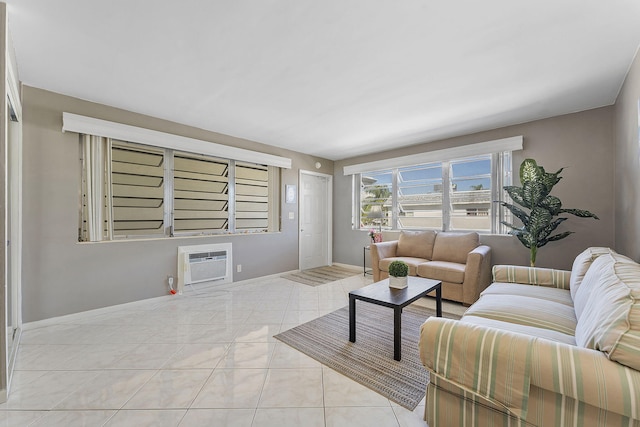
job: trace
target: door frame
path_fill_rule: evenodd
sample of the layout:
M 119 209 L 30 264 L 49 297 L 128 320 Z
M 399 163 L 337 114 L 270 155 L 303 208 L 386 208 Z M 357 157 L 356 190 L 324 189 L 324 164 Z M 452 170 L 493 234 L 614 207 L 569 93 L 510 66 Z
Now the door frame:
M 302 177 L 305 175 L 327 178 L 326 196 L 327 198 L 327 241 L 327 252 L 326 254 L 328 265 L 332 265 L 332 244 L 333 238 L 332 234 L 333 228 L 332 188 L 333 182 L 333 176 L 328 174 L 312 171 L 300 169 L 299 171 L 298 188 L 298 226 L 297 230 L 298 236 L 298 270 L 302 265 L 302 234 L 300 230 L 301 226 L 301 220 L 303 213 L 303 205 L 301 201 L 302 189 Z

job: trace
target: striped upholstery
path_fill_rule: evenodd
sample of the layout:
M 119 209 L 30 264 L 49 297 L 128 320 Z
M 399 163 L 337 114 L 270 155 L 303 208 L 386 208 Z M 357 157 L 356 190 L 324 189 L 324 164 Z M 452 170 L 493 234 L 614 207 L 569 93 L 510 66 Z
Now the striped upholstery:
M 573 301 L 570 294 L 567 290 L 563 289 L 549 287 L 535 286 L 513 283 L 504 283 L 496 282 L 482 292 L 481 295 L 501 295 L 505 296 L 512 295 L 517 295 L 540 299 L 549 301 L 553 301 L 573 308 Z
M 545 328 L 565 334 L 574 335 L 577 322 L 573 308 L 557 302 L 517 295 L 510 295 L 506 297 L 502 295 L 485 294 L 466 311 L 464 315 L 476 316 L 513 323 L 521 325 Z
M 521 267 L 497 266 L 493 269 L 495 283 L 489 286 L 459 321 L 430 317 L 422 326 L 419 346 L 422 363 L 431 373 L 425 408 L 425 418 L 430 426 L 627 426 L 640 427 L 640 265 L 606 248 L 592 248 L 575 263 L 576 274 L 558 270 Z M 582 316 L 575 316 L 576 302 L 583 305 Z M 576 284 L 573 297 L 568 283 Z
M 460 320 L 462 322 L 489 327 L 512 332 L 525 334 L 534 337 L 542 338 L 571 345 L 576 345 L 575 335 L 567 334 L 541 327 L 523 325 L 505 321 L 501 321 L 487 318 L 470 315 L 466 315 Z
M 546 286 L 569 290 L 570 271 L 531 267 L 515 266 L 499 265 L 495 265 L 492 270 L 493 274 L 493 282 L 517 283 L 541 286 Z
M 576 293 L 579 288 L 586 273 L 593 262 L 596 259 L 601 255 L 613 253 L 610 248 L 602 247 L 592 247 L 586 249 L 576 257 L 572 265 L 570 281 L 570 289 L 572 298 L 575 298 Z
M 640 425 L 640 372 L 630 369 L 610 360 L 601 352 L 573 346 L 568 346 L 539 339 L 534 347 L 532 358 L 531 383 L 545 390 L 554 391 L 561 396 L 556 397 L 561 404 L 556 410 L 556 419 L 574 421 L 570 425 L 585 425 L 584 406 L 587 405 L 605 409 L 610 413 L 614 413 L 626 417 L 628 426 L 628 419 L 636 420 L 634 425 Z M 599 425 L 612 425 L 601 413 Z M 564 402 L 575 402 L 571 405 Z M 579 419 L 583 422 L 575 424 Z
M 421 333 L 425 340 L 434 345 L 420 345 L 420 355 L 424 365 L 435 374 L 444 377 L 465 389 L 492 402 L 500 403 L 505 410 L 519 418 L 526 418 L 528 392 L 530 383 L 531 351 L 529 342 L 524 345 L 518 335 L 491 328 L 484 328 L 476 325 L 464 324 L 448 319 L 431 317 L 422 327 Z M 483 352 L 477 351 L 483 346 Z
M 595 288 L 599 288 L 598 293 L 602 291 L 602 288 L 597 285 L 607 278 L 612 272 L 609 267 L 611 263 L 625 263 L 636 264 L 629 258 L 618 254 L 609 249 L 610 252 L 606 254 L 599 254 L 602 260 L 596 262 L 596 257 L 591 263 L 589 269 L 580 282 L 581 284 L 575 292 L 571 292 L 577 317 L 579 320 L 583 311 L 590 298 L 592 292 Z
M 620 425 L 640 427 L 640 372 L 622 366 L 609 360 L 600 352 L 529 336 L 447 319 L 431 317 L 421 327 L 420 354 L 423 363 L 431 372 L 431 383 L 428 387 L 425 412 L 427 424 L 435 426 L 466 425 L 486 426 L 517 425 L 554 426 L 570 425 L 581 426 L 601 426 Z M 487 380 L 495 382 L 492 386 Z
M 584 280 L 577 296 L 581 294 L 586 286 L 591 286 L 590 298 L 586 301 L 582 315 L 576 329 L 576 340 L 578 345 L 604 352 L 610 359 L 640 371 L 640 265 L 624 260 L 620 260 L 610 255 L 603 255 L 594 261 Z M 591 269 L 597 273 L 593 283 L 586 283 L 592 278 Z

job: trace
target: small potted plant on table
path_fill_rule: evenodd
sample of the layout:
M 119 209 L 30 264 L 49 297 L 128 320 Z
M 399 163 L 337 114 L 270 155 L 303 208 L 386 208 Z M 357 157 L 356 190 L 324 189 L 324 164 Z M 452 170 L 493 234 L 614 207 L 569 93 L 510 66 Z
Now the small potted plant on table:
M 402 289 L 408 286 L 407 282 L 407 278 L 409 271 L 409 266 L 405 262 L 396 260 L 390 263 L 388 271 L 389 275 L 389 287 L 397 289 Z

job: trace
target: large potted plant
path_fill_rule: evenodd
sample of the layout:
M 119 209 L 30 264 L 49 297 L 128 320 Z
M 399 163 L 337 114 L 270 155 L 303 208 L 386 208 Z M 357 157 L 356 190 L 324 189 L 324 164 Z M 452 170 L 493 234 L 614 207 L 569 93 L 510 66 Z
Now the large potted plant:
M 390 262 L 388 270 L 389 276 L 389 285 L 391 288 L 400 289 L 406 288 L 408 286 L 407 279 L 409 268 L 407 264 L 402 261 L 397 260 Z
M 550 195 L 551 190 L 561 180 L 560 174 L 563 168 L 554 173 L 548 173 L 532 159 L 525 159 L 520 166 L 520 181 L 523 187 L 509 186 L 504 187 L 514 203 L 498 202 L 503 206 L 508 209 L 522 222 L 522 227 L 502 221 L 503 224 L 510 228 L 509 234 L 516 236 L 523 245 L 530 250 L 530 265 L 534 267 L 538 249 L 550 242 L 560 240 L 567 237 L 574 232 L 567 231 L 552 235 L 556 228 L 568 218 L 558 216 L 565 213 L 585 218 L 592 218 L 599 219 L 596 215 L 586 210 L 574 209 L 564 209 L 561 202 L 557 197 Z

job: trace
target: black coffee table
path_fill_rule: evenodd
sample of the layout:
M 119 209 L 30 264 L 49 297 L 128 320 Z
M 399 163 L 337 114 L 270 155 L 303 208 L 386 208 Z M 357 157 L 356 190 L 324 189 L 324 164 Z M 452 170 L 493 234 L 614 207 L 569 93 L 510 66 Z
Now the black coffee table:
M 349 293 L 349 342 L 355 342 L 356 338 L 356 300 L 360 300 L 394 309 L 394 360 L 401 361 L 401 319 L 402 309 L 406 306 L 425 296 L 432 291 L 436 290 L 436 313 L 437 317 L 442 317 L 442 304 L 441 281 L 418 277 L 408 276 L 408 287 L 401 289 L 389 288 L 389 278 L 350 292 Z

